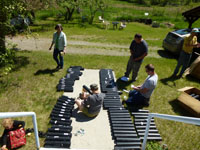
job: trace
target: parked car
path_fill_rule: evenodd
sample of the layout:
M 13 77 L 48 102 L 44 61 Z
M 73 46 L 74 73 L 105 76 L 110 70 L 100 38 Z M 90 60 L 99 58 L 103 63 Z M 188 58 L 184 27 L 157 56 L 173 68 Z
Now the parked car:
M 180 52 L 182 48 L 184 38 L 190 34 L 191 29 L 183 29 L 179 30 L 176 30 L 168 33 L 164 40 L 163 41 L 162 47 L 166 50 L 167 50 L 173 53 L 174 54 L 178 55 Z
M 176 30 L 168 33 L 164 40 L 163 39 L 162 47 L 166 50 L 176 55 L 180 55 L 179 54 L 182 49 L 184 38 L 189 35 L 192 29 L 179 29 L 181 30 Z M 192 60 L 194 60 L 197 56 L 197 55 L 193 53 L 195 52 L 196 52 L 200 54 L 200 48 L 194 48 L 193 52 Z M 198 42 L 200 42 L 200 33 L 198 33 L 197 38 Z M 200 32 L 200 28 L 198 28 L 199 30 Z

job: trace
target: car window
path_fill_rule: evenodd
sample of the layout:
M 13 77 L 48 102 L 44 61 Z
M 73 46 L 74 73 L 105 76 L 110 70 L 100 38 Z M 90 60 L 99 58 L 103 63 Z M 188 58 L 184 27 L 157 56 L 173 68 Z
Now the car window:
M 167 38 L 175 39 L 180 37 L 179 36 L 175 34 L 170 32 L 169 34 L 168 32 Z
M 175 31 L 173 31 L 180 35 L 182 35 L 189 34 L 191 31 L 191 29 L 184 29 Z

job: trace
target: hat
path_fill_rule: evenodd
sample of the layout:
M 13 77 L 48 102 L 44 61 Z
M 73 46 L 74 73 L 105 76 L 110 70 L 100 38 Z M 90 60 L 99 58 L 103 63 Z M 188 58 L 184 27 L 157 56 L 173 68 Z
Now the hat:
M 197 28 L 193 28 L 191 32 L 192 33 L 198 33 L 199 31 L 199 29 Z
M 91 84 L 90 87 L 90 89 L 96 91 L 94 90 L 98 90 L 98 85 L 96 84 Z

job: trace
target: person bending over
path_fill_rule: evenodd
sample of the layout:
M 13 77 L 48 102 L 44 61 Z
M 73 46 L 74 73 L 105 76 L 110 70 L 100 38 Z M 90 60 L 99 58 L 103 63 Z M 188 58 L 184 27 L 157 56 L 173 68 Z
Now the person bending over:
M 183 43 L 183 47 L 180 53 L 180 54 L 177 65 L 175 69 L 173 75 L 172 73 L 172 77 L 176 77 L 177 73 L 178 73 L 180 68 L 182 67 L 182 68 L 178 77 L 182 77 L 182 76 L 184 72 L 188 66 L 192 55 L 193 49 L 194 48 L 199 48 L 200 46 L 200 45 L 197 41 L 197 36 L 199 32 L 198 28 L 193 28 L 190 34 L 190 35 L 185 38 Z
M 147 72 L 148 76 L 145 81 L 142 85 L 143 86 L 132 86 L 133 90 L 129 92 L 129 97 L 125 102 L 128 106 L 132 106 L 139 105 L 148 106 L 149 104 L 150 97 L 152 94 L 157 84 L 158 77 L 156 73 L 155 74 L 155 69 L 153 65 L 151 64 L 149 64 L 145 66 L 146 74 Z
M 7 150 L 8 146 L 8 137 L 9 131 L 13 131 L 17 129 L 24 128 L 25 124 L 25 123 L 24 121 L 20 121 L 9 119 L 11 118 L 5 118 L 7 119 L 3 119 L 2 124 L 3 127 L 5 128 L 2 136 L 2 145 L 1 150 Z
M 86 92 L 83 92 L 80 97 L 75 100 L 75 102 L 77 105 L 80 111 L 82 111 L 86 116 L 91 117 L 96 117 L 99 113 L 103 102 L 103 98 L 102 94 L 99 93 L 98 86 L 97 84 L 92 84 L 91 83 L 90 88 L 92 92 L 92 94 L 91 95 L 87 95 Z

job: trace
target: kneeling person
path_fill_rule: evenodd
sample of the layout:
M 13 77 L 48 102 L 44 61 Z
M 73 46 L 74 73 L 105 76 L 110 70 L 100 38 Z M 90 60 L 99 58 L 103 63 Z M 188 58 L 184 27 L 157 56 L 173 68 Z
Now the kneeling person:
M 82 93 L 81 99 L 79 98 L 75 100 L 75 101 L 79 108 L 79 110 L 83 112 L 86 116 L 91 117 L 95 117 L 99 114 L 103 101 L 103 96 L 99 93 L 98 86 L 97 84 L 92 84 L 91 83 L 90 88 L 92 92 L 92 94 L 90 95 L 86 95 L 84 91 L 84 93 Z
M 129 97 L 127 101 L 125 101 L 128 106 L 129 106 L 133 105 L 131 106 L 139 105 L 148 106 L 149 104 L 150 97 L 152 94 L 157 84 L 158 77 L 154 70 L 155 70 L 153 65 L 151 64 L 149 64 L 145 66 L 146 72 L 148 75 L 148 76 L 142 86 L 133 87 L 132 86 L 133 90 L 129 92 Z

